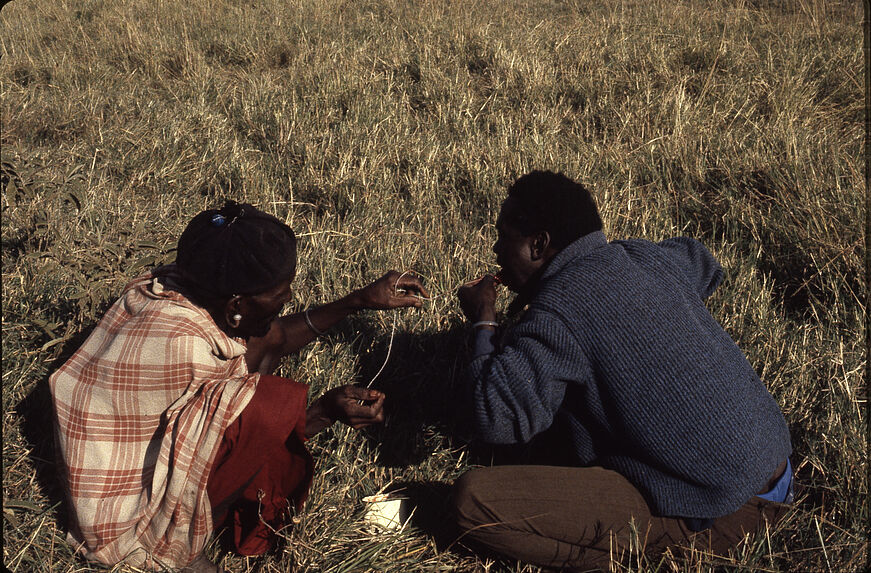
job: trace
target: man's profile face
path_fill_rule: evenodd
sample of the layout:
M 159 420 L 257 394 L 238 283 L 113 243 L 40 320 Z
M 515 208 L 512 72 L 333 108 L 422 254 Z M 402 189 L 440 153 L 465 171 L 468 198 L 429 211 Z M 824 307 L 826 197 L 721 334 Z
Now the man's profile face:
M 247 297 L 243 318 L 237 331 L 245 338 L 266 336 L 272 323 L 279 315 L 284 307 L 292 298 L 291 283 L 294 277 L 290 277 L 266 292 Z
M 498 237 L 493 247 L 497 263 L 501 266 L 500 276 L 504 285 L 511 290 L 518 293 L 527 288 L 530 279 L 539 269 L 541 264 L 532 258 L 532 236 L 524 236 L 521 232 L 512 222 L 516 220 L 517 211 L 518 207 L 510 197 L 504 201 L 496 223 Z

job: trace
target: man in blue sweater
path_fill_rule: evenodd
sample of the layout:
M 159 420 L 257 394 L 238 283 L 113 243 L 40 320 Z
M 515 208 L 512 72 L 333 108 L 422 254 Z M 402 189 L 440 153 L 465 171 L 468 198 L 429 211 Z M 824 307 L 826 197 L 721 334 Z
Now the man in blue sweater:
M 493 248 L 502 271 L 464 285 L 458 292 L 460 305 L 476 331 L 468 387 L 477 439 L 493 444 L 535 444 L 536 437 L 557 432 L 561 459 L 571 456 L 571 465 L 511 465 L 474 469 L 457 480 L 453 501 L 463 540 L 520 560 L 548 567 L 604 568 L 627 551 L 634 534 L 647 552 L 659 552 L 672 545 L 691 545 L 721 553 L 764 524 L 777 518 L 792 497 L 791 443 L 780 408 L 736 344 L 706 309 L 704 302 L 722 280 L 722 269 L 701 242 L 679 237 L 656 243 L 643 240 L 607 241 L 594 200 L 584 187 L 560 174 L 535 171 L 518 179 L 511 187 L 497 221 L 498 239 Z M 495 347 L 497 281 L 517 293 L 516 305 L 526 310 Z

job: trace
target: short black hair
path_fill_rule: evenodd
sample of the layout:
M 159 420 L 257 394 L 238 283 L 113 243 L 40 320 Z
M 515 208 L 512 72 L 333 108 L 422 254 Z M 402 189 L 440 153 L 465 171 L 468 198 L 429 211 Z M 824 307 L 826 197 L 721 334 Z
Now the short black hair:
M 515 205 L 512 220 L 507 221 L 526 236 L 542 230 L 547 231 L 551 238 L 551 245 L 559 251 L 577 239 L 592 232 L 602 230 L 602 221 L 595 202 L 591 194 L 584 185 L 571 179 L 560 173 L 536 170 L 520 177 L 509 187 L 508 196 Z

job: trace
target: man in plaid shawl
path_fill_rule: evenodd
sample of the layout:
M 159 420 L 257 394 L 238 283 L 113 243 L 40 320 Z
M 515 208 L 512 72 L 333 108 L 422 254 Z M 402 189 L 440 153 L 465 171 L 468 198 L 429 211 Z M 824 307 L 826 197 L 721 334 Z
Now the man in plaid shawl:
M 346 385 L 331 390 L 307 406 L 307 386 L 272 374 L 282 357 L 297 350 L 356 310 L 419 307 L 426 293 L 417 277 L 391 271 L 373 283 L 331 303 L 296 314 L 278 317 L 291 298 L 291 284 L 296 272 L 296 238 L 289 226 L 250 205 L 229 203 L 222 209 L 202 212 L 191 221 L 179 240 L 177 262 L 133 279 L 81 348 L 49 379 L 57 417 L 56 431 L 73 518 L 68 539 L 89 559 L 111 565 L 122 561 L 151 569 L 174 568 L 205 572 L 218 570 L 202 553 L 213 532 L 225 528 L 237 553 L 259 555 L 272 546 L 272 531 L 283 526 L 291 511 L 300 509 L 311 481 L 312 460 L 303 442 L 338 419 L 356 428 L 383 421 L 383 392 Z

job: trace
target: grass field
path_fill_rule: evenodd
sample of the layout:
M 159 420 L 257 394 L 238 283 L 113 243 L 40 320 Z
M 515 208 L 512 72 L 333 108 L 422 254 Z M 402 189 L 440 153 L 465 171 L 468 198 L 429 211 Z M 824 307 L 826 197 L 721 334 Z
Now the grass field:
M 793 461 L 804 489 L 788 518 L 728 555 L 648 560 L 636 555 L 613 564 L 614 571 L 862 571 L 867 564 L 869 524 L 865 363 L 864 105 L 861 10 L 857 1 L 665 1 L 277 0 L 216 2 L 15 0 L 0 12 L 2 122 L 3 562 L 14 572 L 92 571 L 65 543 L 64 514 L 53 473 L 47 377 L 79 344 L 130 277 L 173 257 L 174 240 L 192 215 L 227 198 L 251 202 L 287 221 L 301 237 L 300 270 L 294 286 L 298 308 L 331 300 L 393 268 L 423 274 L 434 297 L 422 311 L 357 315 L 283 365 L 281 373 L 311 384 L 313 393 L 350 381 L 367 382 L 382 364 L 395 323 L 391 358 L 375 385 L 390 393 L 389 426 L 363 433 L 336 427 L 311 442 L 319 466 L 307 506 L 276 551 L 258 560 L 239 559 L 212 546 L 210 553 L 233 571 L 538 571 L 514 562 L 482 559 L 432 536 L 424 521 L 395 534 L 369 534 L 360 521 L 362 496 L 404 484 L 421 500 L 420 513 L 439 523 L 446 487 L 471 464 L 449 396 L 459 381 L 467 332 L 453 294 L 462 282 L 493 269 L 493 223 L 508 182 L 534 167 L 561 171 L 588 184 L 599 202 L 608 236 L 659 239 L 683 233 L 703 240 L 723 263 L 727 278 L 708 306 L 746 353 L 783 409 L 794 439 Z

